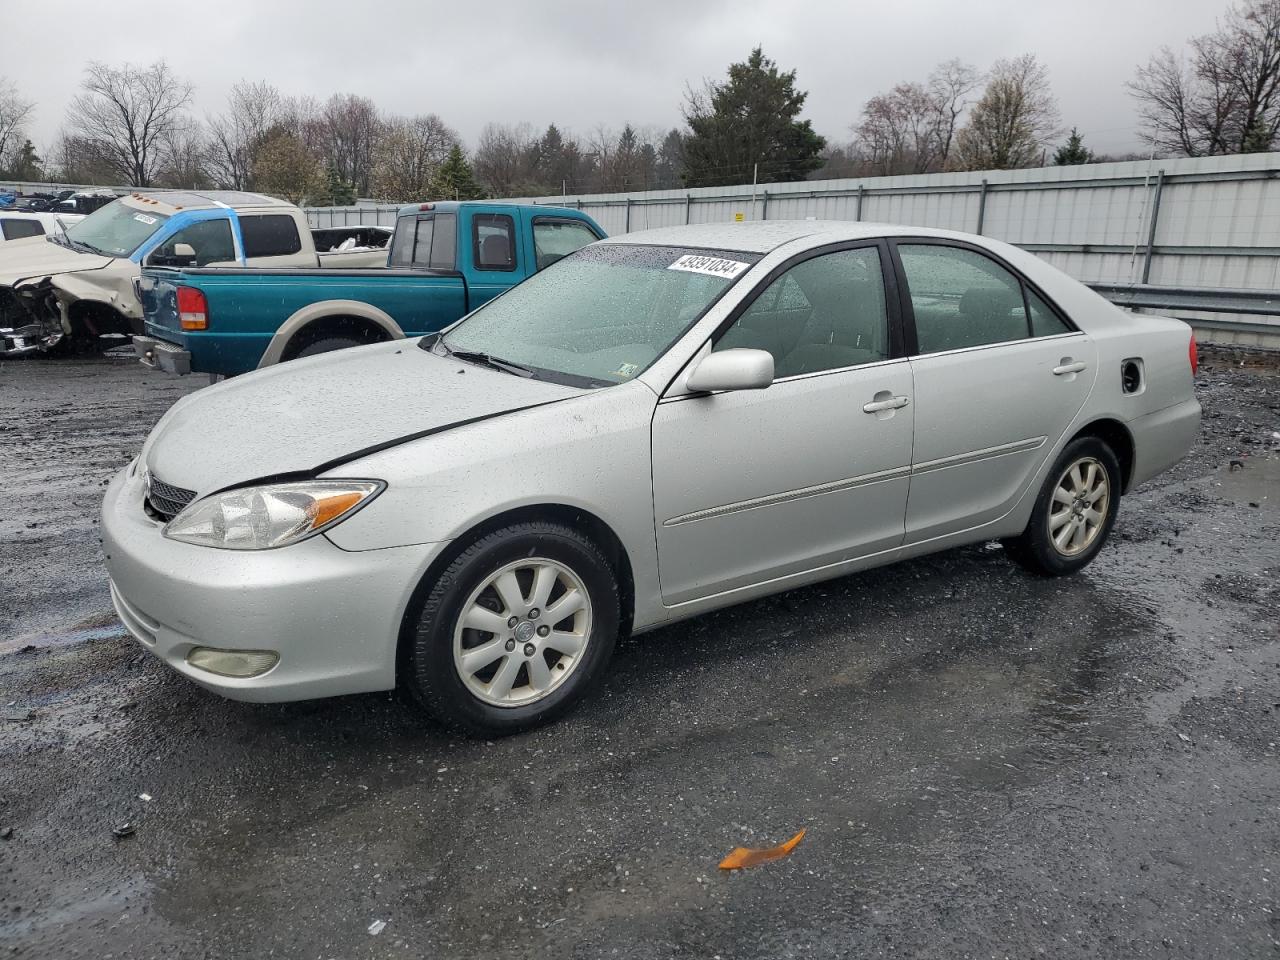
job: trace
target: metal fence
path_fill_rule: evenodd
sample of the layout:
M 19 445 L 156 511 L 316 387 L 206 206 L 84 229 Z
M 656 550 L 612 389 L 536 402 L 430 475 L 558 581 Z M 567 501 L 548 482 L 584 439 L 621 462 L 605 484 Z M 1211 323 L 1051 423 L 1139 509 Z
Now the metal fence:
M 1126 162 L 1021 170 L 939 174 L 610 194 L 518 198 L 520 202 L 571 206 L 589 213 L 610 235 L 675 224 L 723 221 L 808 218 L 881 222 L 962 230 L 986 235 L 1019 245 L 1126 306 L 1172 313 L 1192 320 L 1208 339 L 1280 346 L 1280 153 Z M 313 225 L 393 222 L 397 206 L 367 205 L 307 210 Z

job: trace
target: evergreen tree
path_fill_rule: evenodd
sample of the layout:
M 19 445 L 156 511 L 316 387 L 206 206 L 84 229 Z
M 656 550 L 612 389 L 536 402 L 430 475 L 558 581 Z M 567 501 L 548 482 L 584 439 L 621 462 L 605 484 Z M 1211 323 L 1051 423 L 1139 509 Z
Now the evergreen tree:
M 19 181 L 35 181 L 43 179 L 42 160 L 37 154 L 31 141 L 26 139 L 14 159 L 14 164 L 10 172 L 10 178 Z
M 432 188 L 433 195 L 441 199 L 454 200 L 485 199 L 485 192 L 476 181 L 472 169 L 459 145 L 455 144 L 438 172 Z
M 825 139 L 812 130 L 811 121 L 797 119 L 808 94 L 795 88 L 796 71 L 779 72 L 775 62 L 765 57 L 760 47 L 755 47 L 747 61 L 730 65 L 726 83 L 709 83 L 703 93 L 690 92 L 684 114 L 691 130 L 684 144 L 685 179 L 690 186 L 720 185 L 750 182 L 757 164 L 761 181 L 798 181 L 821 166 Z
M 326 205 L 337 206 L 351 206 L 355 204 L 356 195 L 353 185 L 343 179 L 340 175 L 334 163 L 328 162 L 325 168 L 325 190 L 328 200 Z
M 1095 161 L 1094 153 L 1084 146 L 1082 138 L 1074 126 L 1066 144 L 1058 148 L 1054 156 L 1053 164 L 1058 165 L 1073 165 L 1091 163 Z

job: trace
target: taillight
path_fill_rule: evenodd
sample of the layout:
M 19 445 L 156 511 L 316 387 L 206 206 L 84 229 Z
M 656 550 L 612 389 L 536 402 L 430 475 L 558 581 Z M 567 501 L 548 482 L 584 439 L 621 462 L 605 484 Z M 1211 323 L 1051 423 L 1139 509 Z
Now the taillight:
M 206 298 L 201 290 L 180 285 L 177 289 L 177 307 L 181 330 L 204 330 L 208 328 L 208 310 Z
M 1188 352 L 1191 371 L 1194 376 L 1198 373 L 1198 352 L 1197 343 L 1193 333 L 1190 338 Z

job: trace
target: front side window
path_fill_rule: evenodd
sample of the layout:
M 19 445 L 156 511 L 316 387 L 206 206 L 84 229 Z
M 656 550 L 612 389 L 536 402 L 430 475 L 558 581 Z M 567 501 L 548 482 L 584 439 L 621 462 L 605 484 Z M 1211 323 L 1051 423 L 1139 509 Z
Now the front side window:
M 586 386 L 602 386 L 631 380 L 665 352 L 760 256 L 756 255 L 661 246 L 605 244 L 586 247 L 539 272 L 477 310 L 455 327 L 439 343 L 439 349 L 482 354 L 533 369 L 535 375 Z M 423 341 L 434 348 L 436 341 Z
M 535 219 L 533 223 L 533 235 L 535 251 L 536 269 L 540 270 L 573 252 L 599 239 L 584 223 L 573 221 L 542 219 Z
M 147 258 L 148 264 L 158 266 L 203 266 L 213 263 L 235 262 L 236 258 L 229 219 L 218 219 L 195 223 L 180 230 L 162 243 Z
M 514 225 L 511 216 L 497 214 L 478 214 L 473 217 L 473 233 L 474 255 L 477 269 L 486 270 L 512 271 L 516 267 L 514 254 L 515 240 Z
M 890 357 L 888 321 L 879 249 L 870 247 L 819 255 L 797 264 L 772 281 L 715 343 L 714 351 L 742 347 L 766 350 L 774 356 L 775 376 L 779 378 L 879 361 Z
M 303 249 L 294 217 L 287 215 L 252 215 L 239 217 L 245 258 L 264 258 L 297 254 Z
M 1023 339 L 1030 335 L 1020 279 L 992 259 L 969 249 L 935 244 L 899 244 L 898 249 L 913 308 L 919 353 L 923 354 Z
M 66 235 L 76 248 L 110 257 L 128 257 L 160 229 L 168 219 L 167 215 L 149 210 L 141 210 L 126 203 L 119 199 L 100 208 L 66 230 Z

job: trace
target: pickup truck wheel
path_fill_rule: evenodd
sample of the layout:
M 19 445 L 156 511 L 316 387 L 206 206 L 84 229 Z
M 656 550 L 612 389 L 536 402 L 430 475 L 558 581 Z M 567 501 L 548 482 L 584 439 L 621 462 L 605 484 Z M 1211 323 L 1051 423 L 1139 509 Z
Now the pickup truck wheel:
M 432 583 L 409 642 L 403 678 L 416 701 L 441 722 L 481 736 L 507 735 L 540 726 L 566 713 L 599 682 L 609 662 L 619 629 L 621 606 L 618 585 L 610 564 L 594 543 L 573 528 L 549 522 L 519 523 L 481 537 L 461 552 Z
M 327 336 L 311 342 L 296 353 L 294 359 L 307 357 L 342 349 L 364 345 L 367 341 L 352 337 L 338 336 Z

